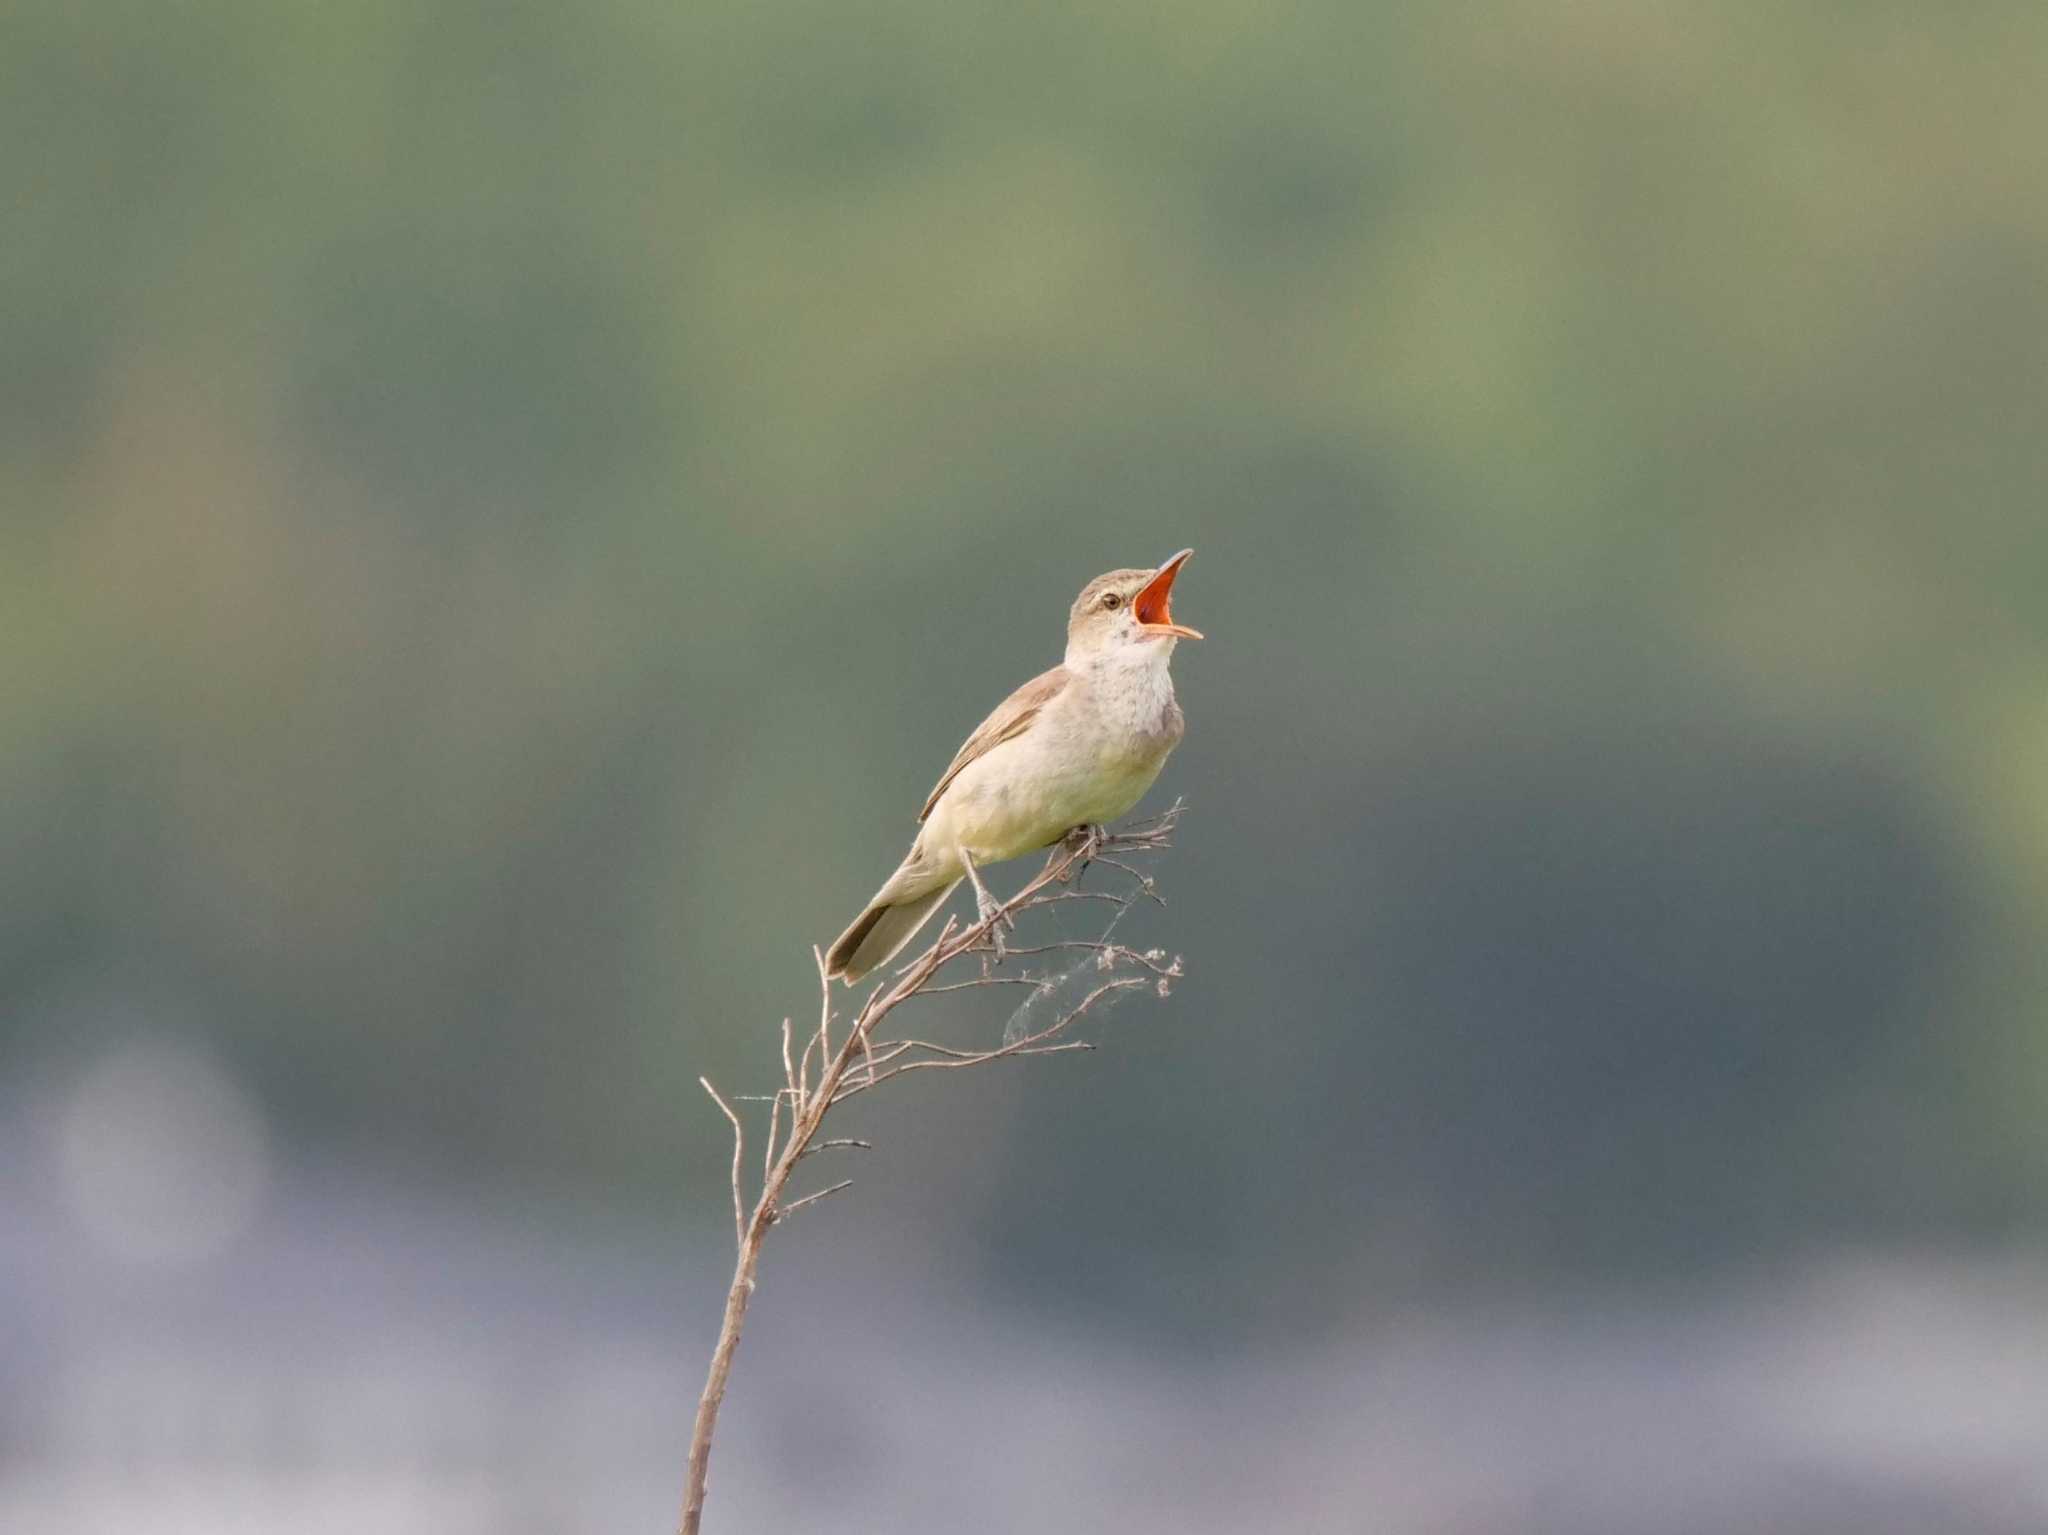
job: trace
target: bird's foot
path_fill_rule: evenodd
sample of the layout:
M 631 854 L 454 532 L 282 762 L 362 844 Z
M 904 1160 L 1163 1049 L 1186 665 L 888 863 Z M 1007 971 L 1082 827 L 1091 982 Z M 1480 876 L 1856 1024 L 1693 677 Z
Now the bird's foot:
M 1057 877 L 1062 884 L 1070 882 L 1085 870 L 1094 855 L 1100 848 L 1107 835 L 1105 827 L 1091 823 L 1073 827 L 1062 841 L 1067 855 L 1066 860 Z
M 989 947 L 983 950 L 982 967 L 984 977 L 988 976 L 992 966 L 1000 966 L 1008 956 L 1003 936 L 1004 926 L 1015 927 L 1014 918 L 1003 911 L 1000 904 L 982 887 L 975 890 L 979 922 L 985 927 Z
M 1015 919 L 1007 913 L 982 882 L 971 860 L 965 862 L 967 875 L 974 891 L 979 924 L 984 928 L 993 956 L 993 963 L 999 966 L 1008 955 L 1003 941 L 1002 930 L 1005 926 L 1015 928 Z M 990 967 L 990 959 L 985 952 L 983 962 L 983 972 L 986 977 Z

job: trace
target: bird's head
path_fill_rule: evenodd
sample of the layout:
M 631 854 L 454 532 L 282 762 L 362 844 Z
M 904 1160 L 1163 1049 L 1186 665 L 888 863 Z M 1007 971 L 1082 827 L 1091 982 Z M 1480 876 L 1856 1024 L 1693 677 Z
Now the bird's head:
M 1099 576 L 1085 586 L 1070 611 L 1067 651 L 1070 660 L 1099 654 L 1121 647 L 1160 644 L 1168 654 L 1178 638 L 1200 639 L 1200 631 L 1174 622 L 1170 607 L 1170 593 L 1176 577 L 1193 551 L 1184 549 L 1155 569 L 1122 569 Z

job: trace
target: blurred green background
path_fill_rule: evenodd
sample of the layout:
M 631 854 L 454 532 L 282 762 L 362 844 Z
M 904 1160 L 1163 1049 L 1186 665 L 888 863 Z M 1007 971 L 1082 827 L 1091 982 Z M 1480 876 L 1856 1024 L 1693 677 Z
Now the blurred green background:
M 1176 610 L 1211 636 L 1175 660 L 1190 733 L 1154 795 L 1193 806 L 1145 936 L 1187 953 L 1191 978 L 1167 1004 L 1118 1014 L 1100 1056 L 914 1088 L 877 1113 L 871 1182 L 797 1241 L 857 1243 L 874 1222 L 1008 1306 L 1052 1306 L 1128 1334 L 1255 1347 L 1454 1294 L 1705 1280 L 1841 1250 L 2030 1251 L 2048 1229 L 2048 456 L 2048 107 L 2038 6 L 1304 5 L 658 4 L 15 5 L 0 23 L 0 614 L 0 1068 L 22 1081 L 167 1018 L 259 1106 L 276 1162 L 723 1241 L 724 1128 L 694 1083 L 765 1084 L 780 1017 L 815 1007 L 811 961 L 896 860 L 928 783 L 990 704 L 1058 656 L 1065 605 L 1087 576 L 1195 547 Z

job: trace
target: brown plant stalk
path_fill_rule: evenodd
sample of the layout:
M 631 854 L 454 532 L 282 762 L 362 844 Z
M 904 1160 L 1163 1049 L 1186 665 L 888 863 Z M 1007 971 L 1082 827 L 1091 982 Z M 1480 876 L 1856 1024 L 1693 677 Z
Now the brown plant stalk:
M 1124 856 L 1154 854 L 1168 848 L 1183 805 L 1178 801 L 1160 815 L 1117 832 L 1079 831 L 1057 846 L 1041 871 L 986 918 L 965 926 L 950 917 L 934 942 L 865 997 L 842 1036 L 834 1040 L 832 998 L 822 956 L 815 948 L 822 997 L 817 1025 L 798 1051 L 787 1018 L 781 1032 L 782 1086 L 769 1096 L 761 1191 L 748 1210 L 744 1124 L 740 1112 L 703 1077 L 699 1081 L 732 1125 L 731 1191 L 737 1258 L 692 1434 L 680 1530 L 685 1535 L 700 1532 L 713 1438 L 766 1238 L 775 1226 L 803 1208 L 851 1186 L 849 1178 L 793 1199 L 785 1198 L 801 1161 L 816 1153 L 869 1146 L 865 1141 L 820 1136 L 833 1107 L 913 1071 L 969 1068 L 1004 1059 L 1091 1050 L 1092 1043 L 1063 1037 L 1075 1023 L 1119 993 L 1143 988 L 1164 996 L 1182 965 L 1159 950 L 1139 951 L 1108 941 L 1121 915 L 1138 899 L 1160 900 L 1153 881 Z M 1050 1022 L 983 1050 L 960 1049 L 917 1038 L 881 1036 L 882 1026 L 899 1007 L 916 997 L 1001 985 L 1029 985 L 1034 1001 L 1085 968 L 1100 976 L 1072 1003 L 1055 1010 Z M 1069 902 L 1100 902 L 1112 911 L 1100 937 L 999 950 L 1020 958 L 1074 954 L 1081 963 L 1058 977 L 996 974 L 988 963 L 999 942 L 998 930 L 1028 912 Z M 1092 862 L 1119 874 L 1119 889 L 1085 891 L 1071 887 Z M 936 978 L 955 962 L 977 952 L 982 958 L 981 975 L 939 985 Z

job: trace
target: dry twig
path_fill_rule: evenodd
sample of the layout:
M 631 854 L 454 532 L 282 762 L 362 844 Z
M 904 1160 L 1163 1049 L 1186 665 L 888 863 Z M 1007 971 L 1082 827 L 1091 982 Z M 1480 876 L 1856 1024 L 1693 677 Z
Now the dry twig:
M 1123 992 L 1147 989 L 1164 997 L 1181 964 L 1157 949 L 1140 952 L 1109 940 L 1126 910 L 1139 899 L 1162 903 L 1152 879 L 1123 857 L 1155 854 L 1168 848 L 1183 807 L 1179 801 L 1160 815 L 1119 832 L 1074 836 L 1056 847 L 1042 870 L 987 918 L 963 927 L 950 917 L 930 946 L 867 994 L 838 1040 L 832 1034 L 832 998 L 821 955 L 816 952 L 822 998 L 817 1028 L 794 1055 L 791 1023 L 782 1022 L 782 1087 L 757 1099 L 769 1103 L 762 1186 L 749 1215 L 744 1191 L 744 1131 L 740 1116 L 706 1079 L 699 1080 L 733 1126 L 731 1183 L 737 1255 L 717 1340 L 693 1427 L 681 1524 L 682 1535 L 696 1535 L 700 1528 L 713 1437 L 767 1233 L 797 1211 L 851 1186 L 850 1178 L 798 1198 L 786 1199 L 791 1178 L 804 1157 L 832 1148 L 870 1148 L 865 1140 L 819 1137 L 829 1111 L 839 1104 L 914 1070 L 967 1068 L 1005 1059 L 1094 1049 L 1092 1043 L 1060 1037 L 1088 1013 Z M 964 1049 L 911 1037 L 883 1038 L 882 1026 L 897 1008 L 916 998 L 997 985 L 1028 985 L 1036 988 L 1017 1017 L 1085 969 L 1102 974 L 1077 1001 L 1051 1008 L 1050 1021 L 987 1049 Z M 1081 955 L 1077 966 L 1056 977 L 986 974 L 936 985 L 935 978 L 956 960 L 993 949 L 992 928 L 1038 908 L 1079 901 L 1106 903 L 1114 909 L 1096 940 L 1060 940 L 1006 951 L 1012 957 Z M 1092 861 L 1119 872 L 1126 882 L 1121 890 L 1083 891 L 1069 888 Z

